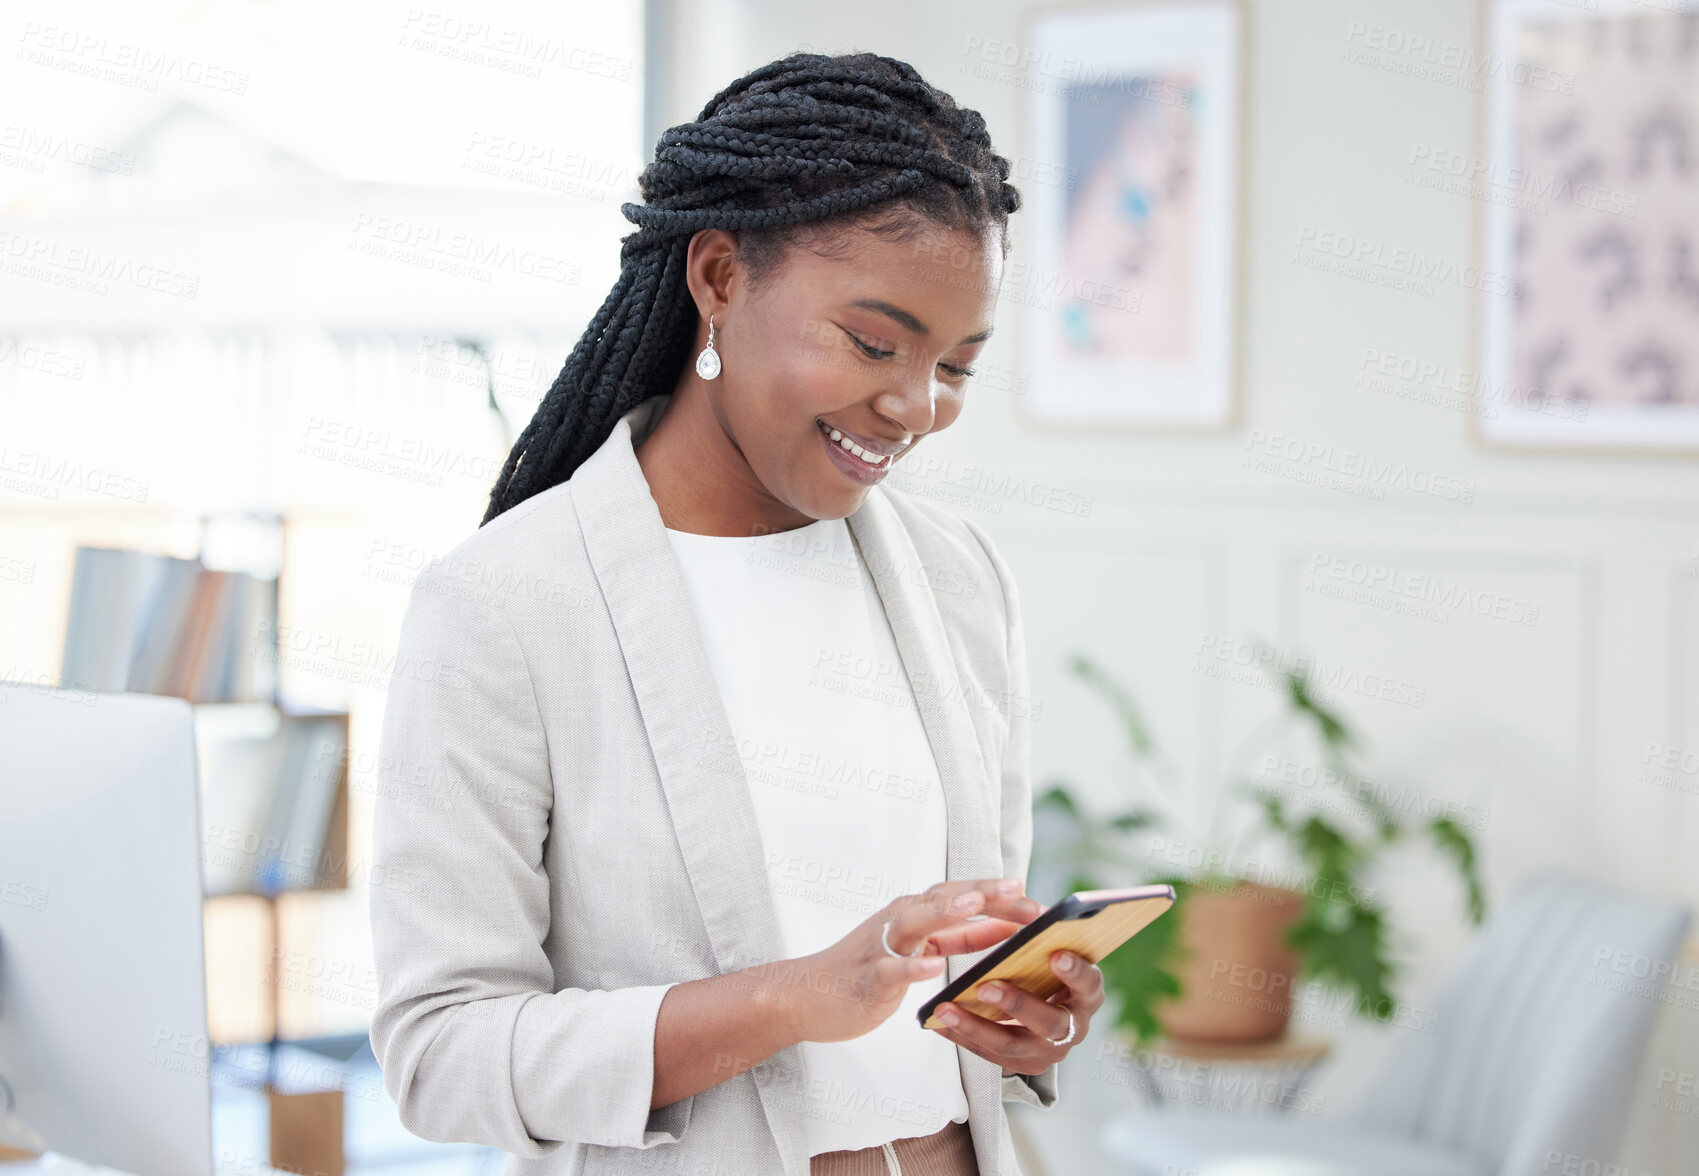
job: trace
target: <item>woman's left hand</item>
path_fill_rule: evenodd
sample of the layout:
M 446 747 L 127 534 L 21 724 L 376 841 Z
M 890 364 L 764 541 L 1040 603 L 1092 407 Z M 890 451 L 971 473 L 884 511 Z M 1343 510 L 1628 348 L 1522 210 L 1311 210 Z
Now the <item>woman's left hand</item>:
M 1060 950 L 1051 955 L 1050 966 L 1065 987 L 1046 1001 L 1001 979 L 979 987 L 976 996 L 1000 1007 L 1009 1019 L 994 1021 L 951 1002 L 939 1005 L 934 1013 L 947 1022 L 937 1032 L 977 1054 L 1002 1065 L 1003 1076 L 1041 1073 L 1085 1039 L 1091 1017 L 1106 1000 L 1101 969 L 1075 953 Z M 1067 1045 L 1052 1044 L 1053 1040 L 1069 1036 L 1069 1013 L 1073 1013 L 1074 1035 Z M 956 1019 L 953 1025 L 947 1020 L 952 1013 Z M 1001 1001 L 990 999 L 1001 993 Z

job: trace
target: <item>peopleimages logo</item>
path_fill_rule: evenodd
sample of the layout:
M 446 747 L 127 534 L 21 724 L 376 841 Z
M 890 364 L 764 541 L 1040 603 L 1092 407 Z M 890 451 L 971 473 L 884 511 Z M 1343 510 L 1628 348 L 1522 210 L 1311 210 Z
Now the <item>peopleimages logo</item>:
M 129 175 L 133 174 L 136 158 L 134 154 L 94 145 L 62 135 L 16 124 L 7 124 L 0 128 L 0 162 L 41 174 L 47 161 L 55 161 L 100 171 Z
M 1190 107 L 1197 97 L 1195 88 L 1166 77 L 1150 76 L 1149 72 L 1129 72 L 1115 64 L 1041 50 L 1013 42 L 971 34 L 964 39 L 963 57 L 1021 73 L 1052 78 L 1084 91 L 1106 91 L 1160 104 L 1181 107 Z M 1095 106 L 1098 94 L 1088 98 Z
M 1570 176 L 1502 164 L 1498 161 L 1467 155 L 1461 152 L 1425 144 L 1415 144 L 1412 149 L 1409 164 L 1412 176 L 1427 172 L 1429 179 L 1455 181 L 1457 186 L 1449 191 L 1485 199 L 1492 192 L 1513 193 L 1531 198 L 1529 210 L 1544 213 L 1552 202 L 1565 203 L 1630 219 L 1637 217 L 1640 197 L 1585 182 L 1572 183 Z
M 1654 1176 L 1654 1174 L 1628 1165 L 1605 1161 L 1572 1153 L 1563 1153 L 1551 1148 L 1546 1152 L 1541 1171 L 1556 1176 Z
M 1588 418 L 1591 402 L 1523 385 L 1510 379 L 1495 379 L 1484 374 L 1403 353 L 1365 347 L 1356 366 L 1353 384 L 1369 391 L 1476 415 L 1484 419 L 1498 419 L 1505 408 L 1582 423 Z
M 237 95 L 245 94 L 251 75 L 197 59 L 111 37 L 28 21 L 24 23 L 18 59 L 155 92 L 163 79 Z
M 403 21 L 399 46 L 421 50 L 534 78 L 541 77 L 545 66 L 623 82 L 631 79 L 634 62 L 631 57 L 603 52 L 548 37 L 538 37 L 523 29 L 496 26 L 481 20 L 467 20 L 441 11 L 410 7 Z
M 29 234 L 0 231 L 0 258 L 6 274 L 33 279 L 97 295 L 106 295 L 114 284 L 192 300 L 198 295 L 199 276 L 81 245 L 68 246 L 55 240 Z
M 1371 671 L 1365 672 L 1353 666 L 1302 656 L 1293 657 L 1272 648 L 1241 639 L 1204 634 L 1199 639 L 1194 670 L 1210 676 L 1267 689 L 1285 690 L 1287 675 L 1303 676 L 1323 699 L 1335 693 L 1352 693 L 1419 708 L 1425 704 L 1426 685 Z
M 75 486 L 93 493 L 139 504 L 148 501 L 150 483 L 125 474 L 34 451 L 17 451 L 0 444 L 0 485 L 39 497 L 56 500 L 60 489 Z
M 73 380 L 80 380 L 85 372 L 86 361 L 82 358 L 33 344 L 21 344 L 13 337 L 0 338 L 0 364 L 7 364 L 24 371 Z
M 1415 77 L 1479 91 L 1487 80 L 1506 78 L 1511 84 L 1568 95 L 1574 93 L 1575 75 L 1534 63 L 1507 58 L 1501 53 L 1479 53 L 1474 47 L 1352 19 L 1348 25 L 1344 59 L 1359 64 L 1374 66 Z
M 488 239 L 473 233 L 446 231 L 440 226 L 397 217 L 357 213 L 348 247 L 355 251 L 441 270 L 446 273 L 489 281 L 492 271 L 501 270 L 555 282 L 577 285 L 583 266 L 533 249 L 517 248 L 505 241 Z
M 1519 278 L 1448 258 L 1433 256 L 1405 246 L 1391 246 L 1374 238 L 1324 229 L 1304 223 L 1299 230 L 1296 246 L 1301 260 L 1307 250 L 1311 259 L 1339 263 L 1339 271 L 1347 276 L 1368 276 L 1376 272 L 1399 277 L 1413 283 L 1432 283 L 1450 285 L 1517 300 L 1523 296 L 1524 284 Z M 1357 267 L 1360 273 L 1344 267 Z
M 1272 754 L 1264 756 L 1257 773 L 1257 780 L 1271 780 L 1286 786 L 1286 796 L 1295 796 L 1298 788 L 1309 790 L 1313 795 L 1305 799 L 1308 804 L 1326 803 L 1321 798 L 1334 793 L 1340 800 L 1371 804 L 1400 815 L 1417 814 L 1429 820 L 1444 818 L 1467 828 L 1480 829 L 1485 827 L 1491 809 L 1440 796 L 1417 789 L 1356 777 L 1332 767 L 1324 767 L 1298 760 L 1283 760 Z M 1338 811 L 1348 811 L 1351 805 L 1341 805 Z
M 1306 574 L 1305 586 L 1332 595 L 1374 603 L 1382 597 L 1404 603 L 1433 606 L 1433 615 L 1424 619 L 1449 620 L 1452 610 L 1528 626 L 1538 624 L 1540 605 L 1492 591 L 1466 585 L 1437 574 L 1425 574 L 1327 553 L 1316 553 Z M 1339 587 L 1340 592 L 1327 591 L 1329 586 Z
M 1261 472 L 1356 493 L 1375 500 L 1383 499 L 1388 486 L 1466 504 L 1474 501 L 1475 483 L 1394 460 L 1318 442 L 1252 428 L 1246 442 L 1247 456 L 1242 466 Z

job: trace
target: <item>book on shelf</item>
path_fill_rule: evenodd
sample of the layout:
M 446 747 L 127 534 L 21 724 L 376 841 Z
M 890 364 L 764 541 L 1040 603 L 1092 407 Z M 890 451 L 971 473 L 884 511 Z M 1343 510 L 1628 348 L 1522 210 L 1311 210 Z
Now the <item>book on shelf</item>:
M 349 717 L 344 713 L 300 713 L 280 706 L 278 695 L 278 580 L 207 567 L 203 562 L 134 550 L 79 546 L 76 551 L 61 684 L 98 691 L 167 694 L 195 703 L 203 825 L 203 882 L 207 895 L 265 894 L 346 886 L 346 795 L 344 787 Z
M 131 550 L 81 547 L 77 548 L 61 678 L 62 684 L 100 691 L 153 693 L 182 697 L 192 702 L 271 701 L 277 690 L 277 580 L 206 568 L 200 561 Z
M 204 838 L 203 881 L 206 894 L 274 893 L 345 886 L 346 813 L 339 800 L 348 752 L 347 716 L 342 714 L 291 714 L 267 705 L 215 704 L 195 707 L 198 753 L 200 757 Z

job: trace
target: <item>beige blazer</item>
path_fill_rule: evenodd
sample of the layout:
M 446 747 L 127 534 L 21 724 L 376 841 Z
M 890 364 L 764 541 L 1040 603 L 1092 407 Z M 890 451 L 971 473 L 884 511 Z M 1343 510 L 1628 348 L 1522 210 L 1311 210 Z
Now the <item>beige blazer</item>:
M 381 733 L 370 909 L 379 993 L 370 1038 L 404 1125 L 427 1140 L 476 1142 L 509 1151 L 507 1174 L 674 1172 L 703 1176 L 807 1176 L 805 1074 L 796 1046 L 697 1094 L 651 1112 L 654 1028 L 661 1000 L 671 985 L 784 958 L 759 832 L 743 768 L 676 560 L 634 450 L 669 398 L 661 395 L 631 410 L 572 478 L 505 511 L 418 575 L 405 613 Z M 978 525 L 879 485 L 846 520 L 884 605 L 934 753 L 947 802 L 947 878 L 1025 877 L 1031 845 L 1030 710 L 1022 623 L 1011 573 Z M 999 1065 L 957 1046 L 973 1141 L 986 1176 L 1019 1176 L 1002 1099 L 1048 1108 L 1057 1101 L 1056 1072 L 1002 1078 Z M 953 980 L 981 954 L 950 956 L 945 974 Z

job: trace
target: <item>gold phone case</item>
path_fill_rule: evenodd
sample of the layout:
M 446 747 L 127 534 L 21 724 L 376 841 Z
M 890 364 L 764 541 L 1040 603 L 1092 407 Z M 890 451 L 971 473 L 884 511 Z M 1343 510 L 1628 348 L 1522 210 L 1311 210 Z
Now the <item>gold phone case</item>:
M 1077 892 L 1060 901 L 995 948 L 969 971 L 950 983 L 917 1011 L 924 1029 L 944 1027 L 932 1011 L 941 1003 L 952 1003 L 995 1022 L 1010 1019 L 1007 1011 L 977 999 L 978 986 L 997 978 L 1045 1000 L 1066 987 L 1049 965 L 1050 954 L 1061 949 L 1074 952 L 1095 964 L 1167 911 L 1175 900 L 1173 888 L 1163 885 Z M 1078 913 L 1095 907 L 1096 913 L 1080 918 Z

